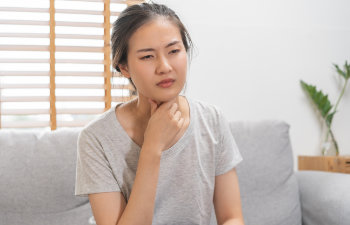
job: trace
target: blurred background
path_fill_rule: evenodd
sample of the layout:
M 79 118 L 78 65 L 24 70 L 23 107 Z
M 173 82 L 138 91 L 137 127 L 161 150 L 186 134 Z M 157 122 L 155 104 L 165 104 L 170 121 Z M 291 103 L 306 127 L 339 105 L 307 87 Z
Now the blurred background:
M 72 1 L 62 0 L 37 0 L 33 1 L 17 0 L 12 1 L 0 1 L 0 58 L 1 128 L 39 129 L 46 128 L 53 130 L 62 127 L 81 127 L 107 109 L 119 102 L 128 100 L 132 93 L 128 80 L 121 77 L 111 68 L 109 44 L 112 25 L 121 11 L 131 4 L 135 4 L 142 1 L 123 1 L 117 0 L 105 2 L 101 0 Z

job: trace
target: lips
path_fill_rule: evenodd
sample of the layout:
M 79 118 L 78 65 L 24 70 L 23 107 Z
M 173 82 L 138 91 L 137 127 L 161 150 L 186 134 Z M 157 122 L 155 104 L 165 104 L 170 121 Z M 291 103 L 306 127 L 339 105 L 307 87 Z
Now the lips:
M 165 79 L 156 84 L 158 85 L 163 84 L 170 83 L 176 81 L 173 79 Z

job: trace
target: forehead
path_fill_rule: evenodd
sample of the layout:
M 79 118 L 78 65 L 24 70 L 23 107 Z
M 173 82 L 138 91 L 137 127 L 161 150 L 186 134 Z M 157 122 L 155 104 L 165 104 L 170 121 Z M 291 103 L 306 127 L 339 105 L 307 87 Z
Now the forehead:
M 181 34 L 177 25 L 165 18 L 157 18 L 145 24 L 136 30 L 129 40 L 129 51 L 134 52 L 141 48 L 160 48 L 165 47 L 169 43 L 177 39 L 182 44 Z

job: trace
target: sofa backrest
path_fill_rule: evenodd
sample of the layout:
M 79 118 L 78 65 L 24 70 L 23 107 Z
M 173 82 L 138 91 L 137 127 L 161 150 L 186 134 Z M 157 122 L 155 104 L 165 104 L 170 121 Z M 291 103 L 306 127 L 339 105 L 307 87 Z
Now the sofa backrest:
M 260 121 L 238 121 L 230 123 L 231 130 L 242 155 L 243 161 L 237 167 L 237 173 L 239 178 L 242 206 L 245 222 L 246 225 L 296 225 L 301 224 L 301 213 L 299 197 L 299 192 L 296 175 L 294 174 L 292 149 L 290 140 L 289 131 L 290 126 L 286 122 L 278 120 L 262 120 Z
M 0 130 L 0 224 L 34 224 L 39 225 L 44 224 L 57 225 L 67 224 L 86 225 L 92 214 L 88 199 L 74 196 L 75 172 L 77 138 L 81 128 L 63 128 L 50 132 L 35 132 L 31 131 L 23 132 Z M 237 166 L 237 173 L 239 178 L 243 213 L 246 225 L 296 225 L 301 224 L 300 205 L 297 181 L 293 171 L 293 161 L 291 145 L 289 135 L 289 125 L 283 121 L 271 120 L 264 121 L 248 121 L 230 122 L 232 132 L 243 158 L 242 162 Z M 215 224 L 215 214 L 213 214 L 211 224 Z
M 88 221 L 92 214 L 88 198 L 74 197 L 75 170 L 76 158 L 77 138 L 81 128 L 62 128 L 55 131 L 34 131 L 0 130 L 0 224 L 14 224 L 59 225 L 66 224 L 87 225 Z

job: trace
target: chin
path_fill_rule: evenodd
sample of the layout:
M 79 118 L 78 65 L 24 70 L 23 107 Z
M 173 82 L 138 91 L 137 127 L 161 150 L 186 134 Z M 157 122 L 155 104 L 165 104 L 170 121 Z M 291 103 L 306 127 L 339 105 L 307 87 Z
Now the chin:
M 168 89 L 158 89 L 147 90 L 154 93 L 147 95 L 144 96 L 150 96 L 148 97 L 159 103 L 160 102 L 167 102 L 173 100 L 173 99 L 178 97 L 183 89 L 183 85 L 180 86 L 178 83 L 177 85 L 172 87 Z
M 163 94 L 162 96 L 157 96 L 157 97 L 155 96 L 154 100 L 158 102 L 167 102 L 173 100 L 173 99 L 178 97 L 180 93 L 179 91 L 178 93 L 166 95 Z

